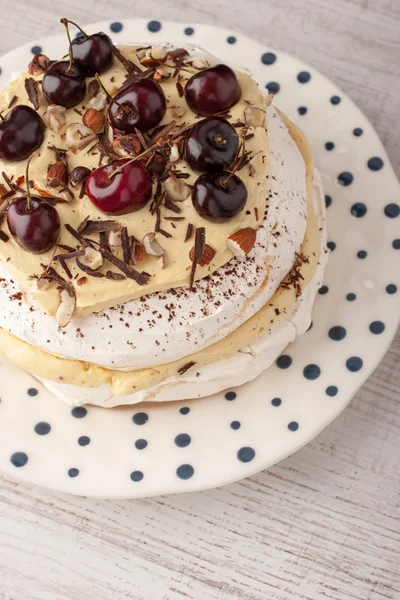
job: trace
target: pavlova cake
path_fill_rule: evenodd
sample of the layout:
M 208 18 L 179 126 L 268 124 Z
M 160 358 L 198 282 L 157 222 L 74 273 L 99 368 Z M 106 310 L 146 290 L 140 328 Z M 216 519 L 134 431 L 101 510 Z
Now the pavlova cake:
M 275 360 L 287 344 L 310 327 L 312 305 L 321 282 L 327 255 L 324 204 L 320 181 L 309 146 L 302 132 L 276 107 L 273 100 L 248 73 L 225 64 L 193 47 L 179 48 L 168 44 L 115 47 L 105 33 L 83 34 L 70 43 L 69 56 L 57 62 L 36 54 L 25 72 L 5 88 L 0 96 L 0 349 L 12 361 L 36 377 L 57 397 L 77 405 L 86 403 L 108 407 L 145 401 L 161 401 L 194 398 L 212 394 L 255 378 Z

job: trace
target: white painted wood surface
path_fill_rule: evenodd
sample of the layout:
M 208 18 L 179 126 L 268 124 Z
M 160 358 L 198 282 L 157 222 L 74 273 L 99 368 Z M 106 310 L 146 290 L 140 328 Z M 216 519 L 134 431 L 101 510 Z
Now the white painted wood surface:
M 349 600 L 400 599 L 400 445 L 399 441 L 400 411 L 400 338 L 399 334 L 382 364 L 352 402 L 347 410 L 307 447 L 268 471 L 226 488 L 195 494 L 135 501 L 103 501 L 75 498 L 49 492 L 0 475 L 0 600 Z M 107 18 L 113 21 L 123 17 L 144 16 L 182 20 L 187 26 L 199 20 L 231 27 L 310 62 L 341 86 L 366 113 L 376 127 L 400 176 L 400 2 L 396 0 L 183 0 L 68 0 L 0 0 L 2 23 L 0 54 L 26 42 L 59 30 L 58 19 L 63 15 L 84 23 Z

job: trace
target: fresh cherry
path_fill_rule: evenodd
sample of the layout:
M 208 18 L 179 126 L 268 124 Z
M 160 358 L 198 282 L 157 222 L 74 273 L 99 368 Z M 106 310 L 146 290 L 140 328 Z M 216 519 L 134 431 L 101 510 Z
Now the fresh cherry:
M 35 110 L 28 106 L 20 105 L 12 109 L 0 123 L 0 159 L 7 161 L 21 161 L 27 159 L 42 143 L 44 138 L 45 126 L 41 118 Z
M 185 90 L 185 95 L 186 101 L 192 111 L 201 116 L 211 116 L 221 112 L 230 108 L 237 103 L 241 95 L 241 89 L 237 78 L 233 70 L 229 67 L 223 64 L 219 64 L 202 71 L 192 76 L 186 85 Z
M 49 204 L 41 198 L 36 196 L 32 196 L 30 207 L 27 196 L 23 196 L 14 200 L 10 205 L 7 212 L 7 221 L 10 232 L 15 239 L 28 251 L 35 254 L 41 254 L 46 252 L 54 246 L 59 236 L 60 230 L 60 222 L 58 213 L 54 206 Z
M 69 22 L 74 25 L 81 31 L 82 35 L 72 41 L 72 45 L 73 61 L 81 70 L 85 76 L 93 76 L 97 73 L 100 74 L 107 70 L 111 65 L 113 61 L 113 45 L 109 36 L 102 32 L 88 35 L 75 23 L 66 19 L 60 21 L 67 26 Z
M 86 191 L 92 203 L 100 210 L 105 213 L 115 215 L 120 215 L 134 212 L 144 207 L 151 197 L 152 191 L 152 183 L 150 174 L 144 166 L 138 162 L 130 162 L 125 159 L 96 169 L 89 175 L 86 181 Z
M 211 117 L 198 122 L 190 131 L 186 139 L 185 146 L 185 156 L 187 161 L 193 169 L 199 171 L 212 172 L 224 170 L 230 166 L 234 159 L 237 153 L 239 144 L 238 136 L 235 130 L 225 119 L 217 117 Z
M 114 128 L 121 130 L 127 133 L 134 133 L 136 128 L 141 131 L 145 132 L 157 126 L 164 116 L 166 109 L 166 100 L 162 89 L 158 83 L 152 80 L 146 78 L 142 78 L 124 87 L 112 100 L 109 107 L 109 114 L 111 122 Z
M 86 85 L 84 77 L 82 73 L 78 67 L 68 61 L 57 61 L 48 67 L 44 75 L 42 83 L 44 95 L 49 102 L 55 104 L 63 106 L 67 108 L 72 108 L 81 102 L 85 96 L 86 90 Z
M 217 221 L 226 221 L 234 217 L 242 211 L 246 203 L 248 195 L 246 186 L 239 177 L 226 171 L 216 173 L 207 173 L 200 176 L 195 183 L 192 193 L 192 200 L 195 210 L 202 216 Z

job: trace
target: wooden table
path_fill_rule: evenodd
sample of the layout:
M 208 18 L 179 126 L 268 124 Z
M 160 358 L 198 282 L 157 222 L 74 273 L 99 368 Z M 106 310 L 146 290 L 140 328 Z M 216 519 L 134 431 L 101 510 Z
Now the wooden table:
M 399 426 L 400 344 L 399 334 L 382 363 L 345 412 L 309 445 L 270 470 L 225 488 L 197 494 L 135 501 L 102 501 L 70 497 L 50 492 L 0 475 L 0 600 L 229 600 L 379 600 L 400 598 Z M 140 16 L 184 21 L 187 26 L 198 21 L 224 25 L 296 55 L 318 68 L 345 90 L 374 123 L 400 176 L 400 2 L 396 0 L 162 0 L 84 0 L 0 0 L 2 22 L 0 53 L 59 30 L 58 18 L 65 15 L 84 24 L 95 20 Z

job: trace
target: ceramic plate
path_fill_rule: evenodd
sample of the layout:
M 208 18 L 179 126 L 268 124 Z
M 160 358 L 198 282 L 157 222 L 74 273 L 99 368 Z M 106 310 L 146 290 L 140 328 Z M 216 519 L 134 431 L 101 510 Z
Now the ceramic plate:
M 0 358 L 0 468 L 13 475 L 46 487 L 74 494 L 99 497 L 132 497 L 190 491 L 217 486 L 248 476 L 273 464 L 304 445 L 340 413 L 382 358 L 394 335 L 399 321 L 400 249 L 400 188 L 381 143 L 368 120 L 342 91 L 312 68 L 292 57 L 266 47 L 240 34 L 211 26 L 140 20 L 128 20 L 120 22 L 103 22 L 86 28 L 90 33 L 100 30 L 110 33 L 116 43 L 149 42 L 193 43 L 226 61 L 248 68 L 260 82 L 276 94 L 276 103 L 304 130 L 310 141 L 323 176 L 326 196 L 331 254 L 323 287 L 319 290 L 311 329 L 287 348 L 275 364 L 254 382 L 212 397 L 193 401 L 129 407 L 109 410 L 91 407 L 72 409 L 46 392 L 35 379 Z M 0 59 L 0 86 L 7 83 L 13 72 L 24 70 L 32 53 L 42 51 L 51 57 L 59 57 L 67 44 L 60 25 L 60 34 L 23 46 Z

